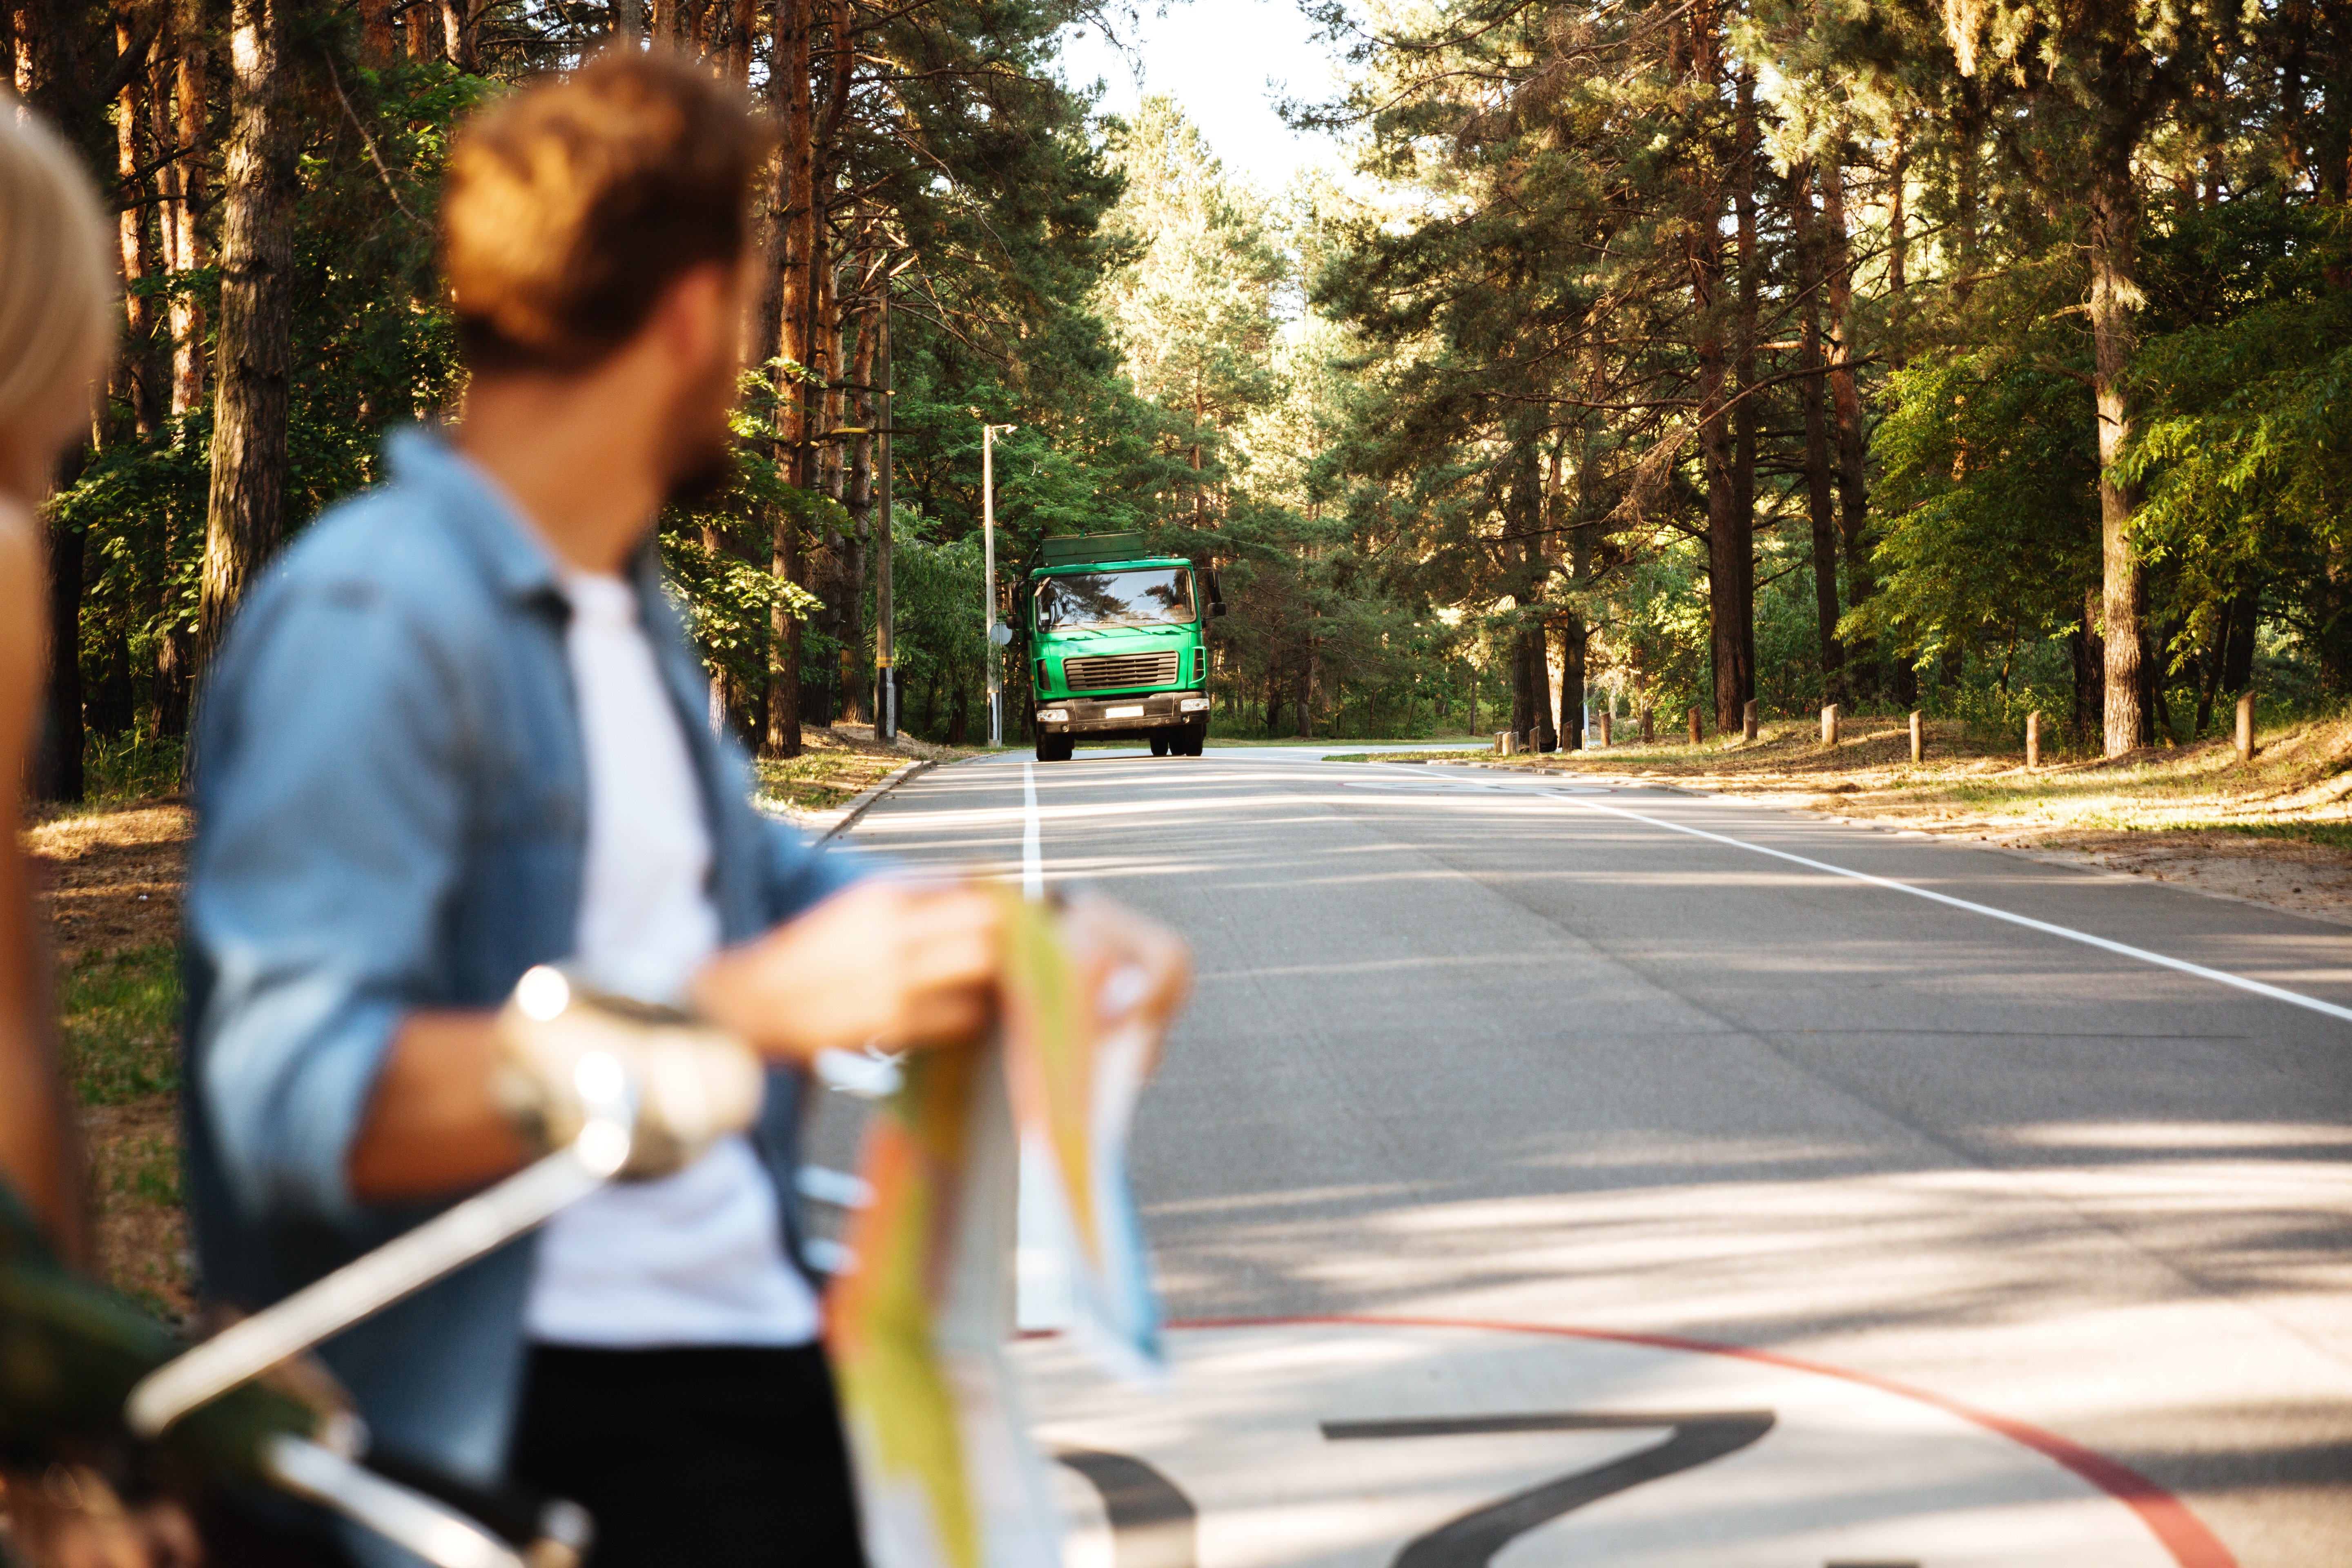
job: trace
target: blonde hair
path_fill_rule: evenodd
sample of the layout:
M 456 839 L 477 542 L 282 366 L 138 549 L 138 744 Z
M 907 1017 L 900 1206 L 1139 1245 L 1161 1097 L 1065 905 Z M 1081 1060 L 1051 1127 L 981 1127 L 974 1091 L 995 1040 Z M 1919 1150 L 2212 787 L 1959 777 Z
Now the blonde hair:
M 27 424 L 59 421 L 87 396 L 89 387 L 104 367 L 115 333 L 117 292 L 103 216 L 90 181 L 61 140 L 5 89 L 0 89 L 0 439 L 44 439 L 50 431 L 26 429 Z

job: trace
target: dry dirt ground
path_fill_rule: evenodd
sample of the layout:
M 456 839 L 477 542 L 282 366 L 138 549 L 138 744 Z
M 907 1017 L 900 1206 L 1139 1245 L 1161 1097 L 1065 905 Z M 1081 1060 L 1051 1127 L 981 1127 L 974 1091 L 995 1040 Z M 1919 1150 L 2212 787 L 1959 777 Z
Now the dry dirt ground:
M 177 996 L 166 953 L 175 941 L 191 816 L 184 805 L 165 802 L 54 819 L 31 827 L 25 837 L 58 965 L 58 994 L 69 1036 L 94 1022 L 83 1005 L 84 976 L 104 973 L 119 963 L 129 973 L 145 973 Z M 100 1268 L 109 1282 L 155 1307 L 181 1314 L 191 1305 L 184 1219 L 179 1199 L 177 1095 L 167 1089 L 145 1092 L 100 1087 L 94 1074 L 82 1073 L 75 1086 L 89 1152 Z M 173 1027 L 169 1008 L 150 1007 L 158 1017 L 118 1019 L 118 1032 Z M 169 1037 L 148 1044 L 168 1047 Z
M 1492 761 L 1494 765 L 1549 772 L 1603 773 L 1706 787 L 1767 805 L 1978 839 L 2056 859 L 2172 881 L 2202 890 L 2352 924 L 2352 719 L 2289 725 L 2260 735 L 2254 761 L 2242 764 L 2226 741 L 2146 750 L 2111 760 L 2053 754 L 2029 771 L 2021 753 L 1969 745 L 1954 725 L 1930 725 L 1924 762 L 1910 763 L 1907 727 L 1902 719 L 1847 721 L 1836 749 L 1823 747 L 1812 724 L 1770 724 L 1753 744 L 1673 741 Z

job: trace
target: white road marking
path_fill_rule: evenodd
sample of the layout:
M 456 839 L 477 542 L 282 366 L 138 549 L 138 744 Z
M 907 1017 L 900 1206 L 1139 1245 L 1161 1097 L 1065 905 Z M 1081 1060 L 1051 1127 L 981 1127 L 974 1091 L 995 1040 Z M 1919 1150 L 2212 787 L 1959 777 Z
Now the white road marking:
M 1029 1169 L 1036 1155 L 1025 1145 L 1022 1151 L 1017 1193 L 1015 1265 L 1016 1325 L 1024 1331 L 1066 1328 L 1073 1320 L 1070 1285 L 1062 1269 L 1059 1252 L 1040 1239 L 1051 1234 L 1051 1215 L 1045 1207 L 1046 1189 L 1039 1173 Z M 1043 898 L 1041 825 L 1033 760 L 1023 761 L 1024 814 L 1022 885 L 1024 898 L 1034 901 Z
M 1177 1568 L 1459 1568 L 1576 1561 L 1628 1568 L 1735 1568 L 1747 1564 L 1894 1563 L 1987 1568 L 2028 1562 L 2060 1568 L 2221 1568 L 2229 1556 L 2175 1500 L 2106 1460 L 2027 1427 L 1825 1368 L 1685 1342 L 1479 1325 L 1309 1320 L 1171 1327 L 1170 1387 L 1148 1401 L 1097 1376 L 1064 1339 L 1027 1339 L 1012 1351 L 1035 1433 L 1048 1453 L 1118 1460 L 1160 1481 L 1158 1519 L 1110 1494 L 1074 1510 L 1069 1564 L 1150 1561 Z M 1738 1438 L 1670 1463 L 1668 1440 L 1735 1426 Z M 1558 1493 L 1551 1507 L 1508 1507 L 1538 1489 Z
M 1033 761 L 1023 762 L 1024 778 L 1023 889 L 1024 897 L 1034 900 L 1043 898 L 1041 828 Z
M 2269 998 L 2351 1023 L 2352 1009 L 2252 979 L 1895 879 L 1880 877 L 1591 800 L 1572 797 L 1556 790 L 1547 795 L 1580 807 L 1769 857 L 1832 875 L 1920 898 Z

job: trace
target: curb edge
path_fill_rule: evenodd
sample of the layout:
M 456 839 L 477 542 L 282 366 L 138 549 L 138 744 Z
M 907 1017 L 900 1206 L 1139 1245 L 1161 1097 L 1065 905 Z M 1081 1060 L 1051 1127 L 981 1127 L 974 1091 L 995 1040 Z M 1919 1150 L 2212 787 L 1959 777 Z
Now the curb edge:
M 881 797 L 919 773 L 935 765 L 930 759 L 916 759 L 901 765 L 841 807 L 839 818 L 815 838 L 820 843 L 830 840 L 852 826 Z

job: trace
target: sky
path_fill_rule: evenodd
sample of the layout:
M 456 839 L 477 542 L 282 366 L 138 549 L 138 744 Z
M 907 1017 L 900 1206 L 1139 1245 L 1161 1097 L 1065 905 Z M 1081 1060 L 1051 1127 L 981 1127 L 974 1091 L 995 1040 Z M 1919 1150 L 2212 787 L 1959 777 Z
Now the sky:
M 1338 83 L 1326 47 L 1311 40 L 1311 26 L 1292 0 L 1194 0 L 1169 5 L 1165 15 L 1152 14 L 1157 0 L 1145 0 L 1139 24 L 1120 28 L 1121 51 L 1095 32 L 1066 34 L 1064 61 L 1067 80 L 1078 87 L 1099 76 L 1108 88 L 1100 106 L 1108 112 L 1129 114 L 1146 91 L 1172 95 L 1201 129 L 1228 171 L 1247 175 L 1267 195 L 1278 193 L 1297 168 L 1317 164 L 1338 170 L 1337 146 L 1328 136 L 1293 132 L 1273 108 L 1282 95 L 1319 100 L 1330 96 Z M 1139 64 L 1144 75 L 1139 89 L 1134 74 Z

